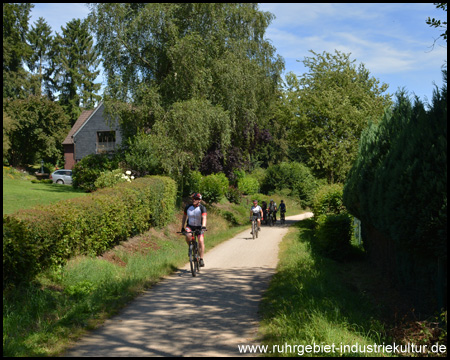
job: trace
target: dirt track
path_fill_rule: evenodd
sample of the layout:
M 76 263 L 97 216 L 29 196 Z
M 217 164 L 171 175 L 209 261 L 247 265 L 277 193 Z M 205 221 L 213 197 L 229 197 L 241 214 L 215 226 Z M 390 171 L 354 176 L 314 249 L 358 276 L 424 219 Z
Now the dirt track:
M 287 231 L 287 226 L 296 221 L 312 216 L 312 212 L 287 218 L 286 225 L 270 227 L 264 226 L 257 239 L 253 240 L 250 234 L 250 228 L 206 253 L 204 258 L 205 266 L 198 277 L 192 277 L 188 264 L 172 275 L 168 277 L 131 303 L 118 315 L 109 320 L 100 328 L 90 333 L 65 354 L 65 356 L 89 357 L 104 356 L 239 356 L 238 345 L 251 344 L 256 334 L 258 325 L 258 304 L 274 273 L 278 259 L 278 245 Z

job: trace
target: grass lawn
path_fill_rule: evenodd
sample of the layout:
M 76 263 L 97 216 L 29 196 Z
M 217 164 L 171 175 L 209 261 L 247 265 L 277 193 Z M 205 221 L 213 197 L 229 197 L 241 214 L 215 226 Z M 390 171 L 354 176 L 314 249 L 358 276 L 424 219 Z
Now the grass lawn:
M 87 195 L 84 191 L 76 190 L 70 185 L 49 184 L 39 183 L 33 183 L 29 180 L 15 179 L 11 179 L 7 177 L 3 177 L 3 214 L 9 214 L 22 209 L 30 208 L 41 205 L 45 205 L 72 198 Z

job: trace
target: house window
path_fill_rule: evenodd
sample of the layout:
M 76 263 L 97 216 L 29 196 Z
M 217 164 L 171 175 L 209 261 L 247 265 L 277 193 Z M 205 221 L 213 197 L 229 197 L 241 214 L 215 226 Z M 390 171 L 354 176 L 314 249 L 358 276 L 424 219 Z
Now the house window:
M 97 148 L 96 150 L 97 154 L 106 153 L 113 153 L 115 149 L 116 138 L 116 134 L 115 131 L 100 131 L 102 132 L 97 132 Z

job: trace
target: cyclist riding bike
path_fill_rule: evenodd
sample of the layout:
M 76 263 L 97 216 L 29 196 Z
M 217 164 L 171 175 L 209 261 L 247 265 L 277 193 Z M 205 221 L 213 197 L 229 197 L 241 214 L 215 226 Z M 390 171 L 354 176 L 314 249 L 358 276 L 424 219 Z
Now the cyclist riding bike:
M 206 207 L 200 203 L 202 196 L 200 193 L 194 193 L 192 196 L 193 201 L 185 207 L 184 214 L 182 220 L 181 232 L 185 232 L 185 238 L 187 245 L 192 239 L 192 232 L 196 230 L 206 230 L 206 224 L 207 214 Z M 203 259 L 205 249 L 204 240 L 204 236 L 203 232 L 198 238 L 199 242 L 200 264 L 201 268 L 205 266 Z M 184 227 L 187 218 L 188 222 L 186 224 L 186 228 Z
M 276 218 L 277 206 L 273 199 L 270 202 L 269 207 L 268 205 L 269 212 L 273 213 L 273 217 L 274 221 L 273 220 L 274 224 L 276 222 Z
M 279 208 L 280 212 L 280 216 L 282 220 L 283 219 L 285 215 L 286 211 L 286 206 L 283 200 L 281 200 Z
M 262 208 L 258 205 L 258 201 L 254 199 L 250 214 L 250 221 L 252 221 L 252 217 L 255 216 L 257 217 L 258 231 L 261 230 L 261 220 L 263 220 L 263 212 Z

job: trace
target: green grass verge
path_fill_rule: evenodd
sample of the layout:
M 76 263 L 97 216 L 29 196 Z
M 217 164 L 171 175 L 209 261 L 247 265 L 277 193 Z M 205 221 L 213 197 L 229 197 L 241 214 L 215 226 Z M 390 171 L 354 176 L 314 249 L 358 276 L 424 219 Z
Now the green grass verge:
M 345 351 L 341 355 L 339 346 L 358 344 L 362 346 L 388 343 L 383 324 L 379 319 L 379 311 L 366 295 L 357 291 L 348 280 L 350 271 L 358 271 L 358 262 L 351 266 L 323 258 L 311 251 L 310 242 L 314 240 L 312 230 L 309 229 L 309 220 L 297 223 L 283 240 L 280 246 L 280 260 L 275 274 L 261 304 L 260 311 L 263 318 L 260 329 L 260 343 L 268 346 L 272 356 L 373 356 L 382 354 Z M 301 354 L 300 348 L 294 348 L 293 345 L 309 346 L 307 345 L 336 345 L 336 353 L 324 351 L 317 353 Z M 283 348 L 286 344 L 293 346 Z
M 51 204 L 59 201 L 87 195 L 87 193 L 73 188 L 72 186 L 55 184 L 33 183 L 29 180 L 19 179 L 14 179 L 3 176 L 3 214 L 9 214 L 19 210 L 24 209 Z

